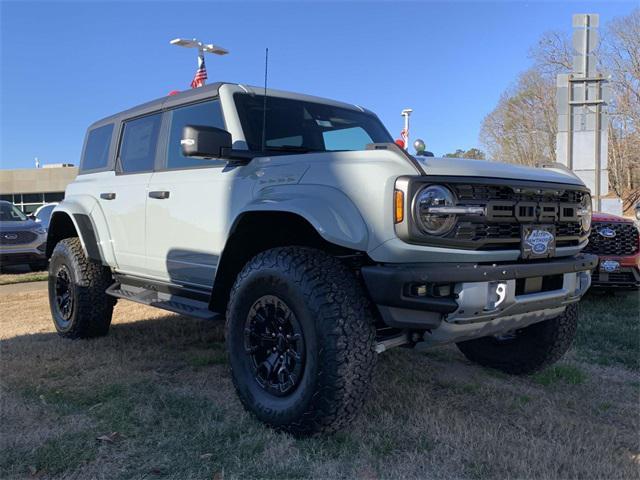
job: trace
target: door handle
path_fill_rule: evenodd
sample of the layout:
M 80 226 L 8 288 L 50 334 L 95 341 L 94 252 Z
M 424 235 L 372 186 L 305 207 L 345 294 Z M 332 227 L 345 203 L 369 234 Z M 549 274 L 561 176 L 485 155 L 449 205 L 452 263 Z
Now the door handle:
M 147 195 L 151 198 L 158 199 L 165 199 L 169 198 L 170 194 L 170 191 L 152 191 Z
M 112 192 L 107 192 L 109 193 L 102 193 L 100 194 L 100 198 L 106 200 L 114 200 L 116 197 L 116 193 Z

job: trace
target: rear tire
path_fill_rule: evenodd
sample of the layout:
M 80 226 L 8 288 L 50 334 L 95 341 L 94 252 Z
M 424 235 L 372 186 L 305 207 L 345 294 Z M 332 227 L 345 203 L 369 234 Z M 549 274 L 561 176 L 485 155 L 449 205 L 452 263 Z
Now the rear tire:
M 347 426 L 355 417 L 365 402 L 376 360 L 375 333 L 370 303 L 354 274 L 336 259 L 321 251 L 299 247 L 273 248 L 259 254 L 247 264 L 237 278 L 231 293 L 227 313 L 226 336 L 233 381 L 243 406 L 260 420 L 273 427 L 299 436 L 334 432 Z
M 540 370 L 558 361 L 570 347 L 576 334 L 578 319 L 578 304 L 567 305 L 565 312 L 559 316 L 542 322 L 536 323 L 516 332 L 513 338 L 500 340 L 495 337 L 485 337 L 458 343 L 457 345 L 461 352 L 470 360 L 481 365 L 499 370 L 511 374 L 529 374 Z
M 52 254 L 49 265 L 49 300 L 54 324 L 59 335 L 68 338 L 87 338 L 103 336 L 107 334 L 110 326 L 115 299 L 104 292 L 113 282 L 110 270 L 99 263 L 87 258 L 77 237 L 63 239 L 56 245 Z

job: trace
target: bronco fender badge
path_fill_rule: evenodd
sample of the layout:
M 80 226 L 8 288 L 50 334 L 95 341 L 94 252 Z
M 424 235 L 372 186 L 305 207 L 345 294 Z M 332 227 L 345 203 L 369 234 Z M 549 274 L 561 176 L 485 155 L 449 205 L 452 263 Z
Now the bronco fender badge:
M 598 233 L 599 235 L 605 238 L 614 238 L 616 235 L 616 231 L 613 229 L 609 227 L 604 227 L 600 229 L 599 228 Z

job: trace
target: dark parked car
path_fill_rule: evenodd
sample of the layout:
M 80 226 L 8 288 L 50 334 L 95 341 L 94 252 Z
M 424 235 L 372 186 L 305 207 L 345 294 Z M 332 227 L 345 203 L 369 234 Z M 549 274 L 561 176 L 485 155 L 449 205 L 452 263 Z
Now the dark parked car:
M 6 201 L 0 201 L 0 267 L 22 264 L 27 264 L 34 270 L 43 270 L 47 264 L 45 252 L 46 248 L 46 230 L 40 223 L 30 219 L 13 204 Z
M 30 217 L 37 222 L 44 228 L 48 230 L 51 217 L 53 211 L 58 204 L 57 202 L 55 203 L 50 203 L 43 205 L 36 210 Z
M 606 213 L 594 213 L 592 217 L 592 224 L 589 242 L 584 251 L 599 255 L 599 263 L 592 275 L 592 287 L 597 288 L 608 288 L 612 289 L 627 288 L 638 289 L 640 285 L 640 231 L 633 220 Z

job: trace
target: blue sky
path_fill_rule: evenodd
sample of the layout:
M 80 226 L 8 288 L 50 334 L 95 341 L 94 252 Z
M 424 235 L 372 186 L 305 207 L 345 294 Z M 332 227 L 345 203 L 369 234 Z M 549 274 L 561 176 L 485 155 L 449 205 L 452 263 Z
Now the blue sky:
M 402 127 L 401 109 L 413 107 L 411 136 L 424 138 L 428 148 L 437 154 L 479 146 L 478 134 L 482 118 L 493 109 L 500 95 L 529 64 L 528 51 L 546 30 L 571 30 L 571 13 L 601 13 L 601 23 L 630 12 L 638 2 L 379 2 L 123 2 L 54 2 L 2 1 L 0 13 L 1 46 L 0 161 L 1 168 L 31 168 L 37 155 L 43 163 L 71 162 L 77 165 L 86 126 L 99 118 L 188 86 L 197 65 L 194 51 L 168 45 L 172 37 L 196 37 L 228 48 L 232 53 L 224 57 L 207 56 L 209 79 L 262 85 L 264 48 L 269 46 L 270 58 L 269 86 L 328 97 L 362 105 L 375 111 L 396 138 Z

